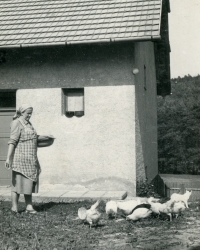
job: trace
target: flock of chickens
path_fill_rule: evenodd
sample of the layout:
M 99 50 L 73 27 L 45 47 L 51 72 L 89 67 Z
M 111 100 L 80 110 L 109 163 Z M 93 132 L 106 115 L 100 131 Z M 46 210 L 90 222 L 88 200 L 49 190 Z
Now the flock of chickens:
M 105 208 L 106 214 L 111 218 L 116 218 L 117 214 L 119 214 L 124 217 L 128 220 L 136 221 L 148 217 L 152 214 L 157 214 L 158 216 L 163 213 L 168 215 L 171 222 L 173 214 L 177 218 L 188 206 L 188 200 L 192 192 L 193 191 L 187 191 L 183 195 L 175 193 L 171 195 L 170 200 L 164 203 L 160 203 L 158 198 L 150 197 L 151 198 L 143 197 L 137 197 L 132 200 L 116 200 L 118 201 L 112 200 L 108 201 Z M 98 205 L 100 204 L 100 200 L 99 200 L 88 209 L 82 207 L 78 209 L 78 217 L 83 221 L 89 223 L 91 229 L 93 225 L 97 225 L 101 217 L 101 213 L 97 209 Z

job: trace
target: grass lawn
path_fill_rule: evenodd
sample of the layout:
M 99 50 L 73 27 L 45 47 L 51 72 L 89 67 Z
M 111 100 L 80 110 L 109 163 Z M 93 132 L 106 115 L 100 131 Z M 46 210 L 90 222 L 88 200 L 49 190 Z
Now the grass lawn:
M 24 203 L 19 204 L 20 215 L 13 215 L 10 211 L 11 203 L 8 201 L 0 201 L 0 250 L 30 250 L 34 249 L 43 250 L 90 249 L 143 249 L 162 249 L 181 250 L 188 249 L 195 250 L 200 249 L 200 201 L 189 205 L 189 209 L 185 210 L 184 214 L 171 222 L 170 223 L 167 217 L 157 218 L 153 217 L 137 222 L 130 222 L 123 219 L 120 216 L 116 219 L 108 219 L 105 213 L 105 202 L 101 201 L 98 209 L 102 214 L 102 218 L 98 226 L 90 229 L 89 225 L 85 224 L 77 218 L 77 214 L 78 208 L 83 206 L 89 208 L 95 201 L 71 201 L 64 203 L 56 203 L 52 202 L 44 203 L 34 203 L 35 209 L 39 212 L 35 215 L 29 215 L 24 213 L 25 207 Z

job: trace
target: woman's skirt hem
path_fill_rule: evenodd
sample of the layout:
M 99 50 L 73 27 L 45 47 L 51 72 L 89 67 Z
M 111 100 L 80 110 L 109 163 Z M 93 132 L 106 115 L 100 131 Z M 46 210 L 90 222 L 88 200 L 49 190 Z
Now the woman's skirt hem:
M 12 172 L 12 180 L 11 191 L 20 194 L 24 194 L 31 195 L 33 193 L 38 193 L 39 187 L 39 179 L 35 182 L 29 179 L 25 176 L 19 172 L 13 171 Z

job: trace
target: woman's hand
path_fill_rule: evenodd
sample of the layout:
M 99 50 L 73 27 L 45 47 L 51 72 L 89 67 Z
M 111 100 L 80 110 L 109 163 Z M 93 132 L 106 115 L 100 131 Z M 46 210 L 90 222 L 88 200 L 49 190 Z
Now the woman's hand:
M 11 168 L 11 160 L 9 159 L 7 159 L 5 163 L 5 168 L 8 170 L 12 169 Z
M 14 155 L 15 147 L 13 144 L 9 144 L 7 158 L 5 164 L 5 168 L 9 170 L 10 168 L 11 170 L 12 160 Z

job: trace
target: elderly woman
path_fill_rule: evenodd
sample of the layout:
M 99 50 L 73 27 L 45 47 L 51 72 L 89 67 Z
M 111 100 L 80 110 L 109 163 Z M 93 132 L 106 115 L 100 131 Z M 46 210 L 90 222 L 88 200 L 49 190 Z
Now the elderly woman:
M 11 211 L 17 214 L 18 210 L 18 202 L 20 194 L 24 194 L 26 205 L 26 212 L 33 214 L 38 213 L 33 209 L 32 200 L 32 193 L 38 193 L 38 184 L 39 179 L 40 167 L 37 156 L 37 141 L 47 138 L 49 136 L 38 136 L 35 130 L 29 120 L 30 120 L 33 110 L 33 109 L 30 105 L 24 104 L 17 111 L 13 118 L 13 120 L 11 123 L 11 129 L 10 138 L 8 142 L 8 150 L 7 159 L 4 166 L 8 169 L 12 169 L 12 181 L 11 194 L 12 206 Z

